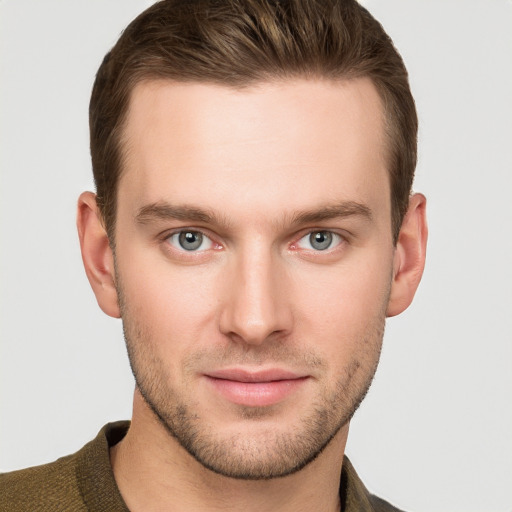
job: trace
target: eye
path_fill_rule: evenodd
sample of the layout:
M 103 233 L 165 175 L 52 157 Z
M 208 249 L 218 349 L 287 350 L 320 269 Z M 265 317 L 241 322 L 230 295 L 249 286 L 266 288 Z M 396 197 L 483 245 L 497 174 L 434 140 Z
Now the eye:
M 334 247 L 338 245 L 342 241 L 342 237 L 339 235 L 330 231 L 314 231 L 309 233 L 303 237 L 297 242 L 297 246 L 304 249 L 318 251 L 323 251 Z
M 173 234 L 167 238 L 168 242 L 174 247 L 180 250 L 190 251 L 188 252 L 197 251 L 202 251 L 207 250 L 213 247 L 213 243 L 211 239 L 206 236 L 202 232 L 189 230 L 183 230 Z

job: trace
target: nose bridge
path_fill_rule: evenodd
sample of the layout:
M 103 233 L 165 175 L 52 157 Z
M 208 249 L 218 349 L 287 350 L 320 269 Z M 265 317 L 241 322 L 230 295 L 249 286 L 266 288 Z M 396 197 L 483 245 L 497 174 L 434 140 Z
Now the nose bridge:
M 224 305 L 221 321 L 221 330 L 226 334 L 237 338 L 246 343 L 253 344 L 262 344 L 271 334 L 287 332 L 290 326 L 291 312 L 287 305 L 283 287 L 284 271 L 278 255 L 274 254 L 271 248 L 262 243 L 253 242 L 247 245 L 238 252 L 234 259 L 230 273 L 228 298 Z

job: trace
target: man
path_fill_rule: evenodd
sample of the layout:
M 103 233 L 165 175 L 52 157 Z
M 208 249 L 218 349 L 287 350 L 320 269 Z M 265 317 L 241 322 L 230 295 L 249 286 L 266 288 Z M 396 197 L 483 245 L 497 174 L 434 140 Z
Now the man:
M 107 425 L 94 440 L 77 453 L 47 465 L 1 476 L 1 510 L 168 510 L 179 511 L 240 510 L 397 510 L 367 491 L 344 454 L 350 419 L 368 390 L 378 363 L 386 316 L 399 315 L 411 303 L 423 271 L 427 233 L 424 196 L 411 193 L 416 156 L 417 118 L 403 63 L 383 29 L 356 1 L 201 1 L 165 1 L 155 4 L 131 23 L 99 68 L 90 104 L 91 152 L 97 193 L 84 192 L 79 198 L 77 222 L 85 270 L 102 311 L 122 319 L 129 357 L 136 382 L 132 421 Z

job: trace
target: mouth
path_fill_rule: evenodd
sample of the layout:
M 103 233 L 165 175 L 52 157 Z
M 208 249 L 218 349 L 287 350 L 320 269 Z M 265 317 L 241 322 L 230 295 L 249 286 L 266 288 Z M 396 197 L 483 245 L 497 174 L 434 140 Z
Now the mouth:
M 281 369 L 270 369 L 255 371 L 235 368 L 209 372 L 203 375 L 215 392 L 232 403 L 249 407 L 261 407 L 273 405 L 283 401 L 302 387 L 309 378 L 309 376 Z

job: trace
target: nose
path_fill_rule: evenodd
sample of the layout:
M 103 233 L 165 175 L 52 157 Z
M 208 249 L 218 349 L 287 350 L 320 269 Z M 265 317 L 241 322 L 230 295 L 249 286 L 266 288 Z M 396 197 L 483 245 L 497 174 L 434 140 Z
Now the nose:
M 225 299 L 223 303 L 220 319 L 220 328 L 221 332 L 235 341 L 241 342 L 251 345 L 259 345 L 272 337 L 288 335 L 291 330 L 293 319 L 286 282 L 287 280 L 286 271 L 278 261 L 279 257 L 275 256 L 269 251 L 246 251 L 253 253 L 237 259 L 229 270 L 229 276 L 225 282 Z

